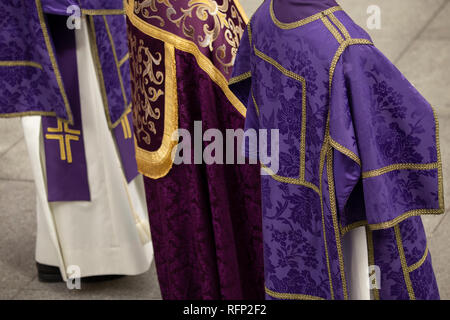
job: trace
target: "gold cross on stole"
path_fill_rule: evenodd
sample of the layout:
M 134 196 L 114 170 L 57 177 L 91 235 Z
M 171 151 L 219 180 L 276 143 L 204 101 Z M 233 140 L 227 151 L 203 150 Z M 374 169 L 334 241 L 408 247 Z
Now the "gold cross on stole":
M 78 130 L 70 129 L 67 123 L 63 123 L 62 120 L 58 119 L 58 123 L 57 128 L 48 128 L 47 131 L 48 132 L 45 136 L 46 139 L 51 140 L 59 140 L 60 156 L 61 160 L 66 161 L 69 163 L 72 163 L 71 141 L 79 141 L 80 136 L 82 131 Z

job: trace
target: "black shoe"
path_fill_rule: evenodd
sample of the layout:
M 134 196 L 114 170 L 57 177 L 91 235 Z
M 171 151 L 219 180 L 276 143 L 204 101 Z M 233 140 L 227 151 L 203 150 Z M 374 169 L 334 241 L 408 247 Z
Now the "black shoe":
M 49 283 L 63 282 L 63 278 L 58 267 L 51 266 L 38 263 L 36 263 L 37 267 L 38 274 L 38 278 L 40 282 Z M 94 276 L 81 278 L 81 281 L 87 283 L 109 281 L 125 277 L 124 275 L 104 275 L 100 276 Z

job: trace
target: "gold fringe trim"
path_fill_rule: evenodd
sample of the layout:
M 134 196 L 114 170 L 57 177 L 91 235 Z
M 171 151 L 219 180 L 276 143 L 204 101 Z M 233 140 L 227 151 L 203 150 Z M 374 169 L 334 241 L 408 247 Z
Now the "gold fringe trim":
M 265 287 L 265 292 L 269 295 L 273 297 L 278 299 L 293 300 L 325 300 L 324 298 L 310 295 L 303 294 L 283 293 L 276 292 Z
M 311 22 L 315 21 L 336 11 L 342 10 L 343 9 L 339 6 L 335 6 L 306 18 L 295 22 L 289 23 L 284 23 L 278 20 L 275 15 L 273 7 L 273 0 L 269 0 L 271 1 L 270 6 L 270 14 L 271 18 L 275 25 L 282 29 L 291 29 L 299 27 L 307 24 Z
M 216 83 L 221 88 L 225 95 L 239 113 L 245 118 L 246 108 L 238 98 L 231 91 L 228 86 L 228 82 L 224 75 L 220 71 L 200 50 L 195 43 L 147 23 L 134 14 L 134 2 L 131 2 L 126 8 L 126 13 L 131 23 L 142 32 L 152 37 L 167 43 L 171 44 L 178 49 L 191 54 L 195 57 L 199 67 L 209 75 L 212 81 Z
M 43 68 L 41 64 L 36 62 L 30 61 L 0 61 L 0 67 L 27 67 L 25 66 L 38 68 L 42 70 L 43 70 Z
M 160 148 L 153 152 L 148 151 L 140 148 L 135 139 L 136 149 L 136 158 L 139 171 L 144 175 L 152 179 L 158 179 L 167 175 L 173 166 L 172 151 L 178 144 L 177 132 L 178 126 L 178 100 L 177 87 L 176 70 L 175 47 L 168 43 L 164 43 L 165 51 L 165 89 L 164 130 L 162 142 Z

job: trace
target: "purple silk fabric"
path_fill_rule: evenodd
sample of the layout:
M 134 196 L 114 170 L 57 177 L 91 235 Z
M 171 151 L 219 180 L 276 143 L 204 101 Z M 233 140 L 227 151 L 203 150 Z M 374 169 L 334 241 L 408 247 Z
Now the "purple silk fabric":
M 270 13 L 270 1 L 266 1 L 254 15 L 250 24 L 252 38 L 245 33 L 240 45 L 234 68 L 230 87 L 247 107 L 246 128 L 261 129 L 278 129 L 280 134 L 280 167 L 276 177 L 262 176 L 262 194 L 266 293 L 268 299 L 297 298 L 344 299 L 349 296 L 345 277 L 341 239 L 344 231 L 356 225 L 366 225 L 372 240 L 368 248 L 373 248 L 374 262 L 381 269 L 381 289 L 372 291 L 377 299 L 437 299 L 439 295 L 426 245 L 426 237 L 419 217 L 409 217 L 421 214 L 441 214 L 444 210 L 441 167 L 437 142 L 437 127 L 432 108 L 395 67 L 369 41 L 370 37 L 341 10 L 332 13 L 346 29 L 350 38 L 359 39 L 359 44 L 349 45 L 339 56 L 339 37 L 335 37 L 322 20 L 318 19 L 296 28 L 281 29 L 272 19 Z M 342 40 L 347 36 L 344 32 L 338 31 Z M 302 131 L 306 142 L 302 148 Z M 251 77 L 238 77 L 250 73 Z M 331 64 L 336 55 L 339 59 Z M 304 178 L 300 175 L 304 167 Z
M 163 299 L 262 299 L 264 295 L 260 205 L 259 180 L 259 171 L 257 166 L 243 165 L 175 165 L 166 177 L 156 180 L 145 178 L 146 193 L 155 254 L 155 260 Z M 188 130 L 193 134 L 193 124 L 197 119 L 202 121 L 203 129 L 216 128 L 224 133 L 225 129 L 235 129 L 244 127 L 244 120 L 225 97 L 221 90 L 197 65 L 194 56 L 177 50 L 176 56 L 179 102 L 179 127 Z
M 130 112 L 125 116 L 126 118 L 122 123 L 113 129 L 113 133 L 116 141 L 119 152 L 124 173 L 128 183 L 130 182 L 139 174 L 137 166 L 135 154 L 136 154 L 135 148 L 134 135 L 134 131 L 133 127 L 132 116 Z
M 54 44 L 56 58 L 59 65 L 63 82 L 71 105 L 74 118 L 74 124 L 65 126 L 61 121 L 53 117 L 42 117 L 42 126 L 44 141 L 47 180 L 48 202 L 61 201 L 90 201 L 90 195 L 87 168 L 82 130 L 80 99 L 78 81 L 75 34 L 73 30 L 65 28 L 66 17 L 52 15 L 48 15 L 47 19 L 51 36 Z M 59 123 L 60 128 L 59 132 L 50 132 L 51 128 L 57 128 Z M 63 140 L 62 145 L 59 140 L 50 138 L 52 136 Z M 65 153 L 65 160 L 61 157 L 60 152 Z M 66 138 L 71 137 L 77 139 L 71 141 Z M 71 131 L 76 133 L 66 132 Z
M 278 20 L 284 23 L 289 23 L 297 21 L 308 17 L 334 6 L 338 5 L 335 0 L 272 0 L 275 14 Z

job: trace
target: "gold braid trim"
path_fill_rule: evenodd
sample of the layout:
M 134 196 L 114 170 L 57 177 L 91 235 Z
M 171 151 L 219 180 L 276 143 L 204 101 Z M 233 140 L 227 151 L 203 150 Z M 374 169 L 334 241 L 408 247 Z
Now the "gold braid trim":
M 406 260 L 400 231 L 398 224 L 394 228 L 397 245 L 401 263 L 403 273 L 405 282 L 409 296 L 410 300 L 415 300 L 415 296 L 410 277 Z
M 408 267 L 408 272 L 410 272 L 410 273 L 414 271 L 420 267 L 422 266 L 422 265 L 425 261 L 429 253 L 429 251 L 428 246 L 427 246 L 424 253 L 422 257 L 419 261 Z
M 147 23 L 134 14 L 134 3 L 133 1 L 126 6 L 126 13 L 131 23 L 142 32 L 156 39 L 172 45 L 177 49 L 192 54 L 195 58 L 199 67 L 209 75 L 212 81 L 220 87 L 230 102 L 239 113 L 245 118 L 246 113 L 246 108 L 238 98 L 233 93 L 228 86 L 228 82 L 224 75 L 216 68 L 209 58 L 203 54 L 195 43 L 191 41 L 159 28 Z
M 228 83 L 229 86 L 240 82 L 245 80 L 251 77 L 251 72 L 249 71 L 237 76 L 230 79 Z
M 99 15 L 105 16 L 106 15 L 123 15 L 125 14 L 125 10 L 121 9 L 97 9 L 99 10 L 93 9 L 82 9 L 81 12 L 84 15 L 88 15 L 92 16 Z
M 308 188 L 311 189 L 319 195 L 320 195 L 319 188 L 315 185 L 307 181 L 301 180 L 302 179 L 288 177 L 280 176 L 276 174 L 269 168 L 263 164 L 261 164 L 261 168 L 268 173 L 270 177 L 279 182 L 288 183 L 286 184 L 300 185 Z
M 328 18 L 337 26 L 340 31 L 344 36 L 346 40 L 352 39 L 348 31 L 345 27 L 341 22 L 340 20 L 336 18 L 336 16 L 332 13 L 331 13 L 326 17 Z
M 310 295 L 303 294 L 283 293 L 276 292 L 271 290 L 266 287 L 265 288 L 265 292 L 269 295 L 275 298 L 287 300 L 325 300 L 324 298 Z
M 360 166 L 361 166 L 361 161 L 357 155 L 353 152 L 340 144 L 334 140 L 330 137 L 330 145 L 335 149 L 348 157 L 355 162 Z
M 387 166 L 382 168 L 369 171 L 365 172 L 362 173 L 362 178 L 370 178 L 379 176 L 387 173 L 390 172 L 398 170 L 428 170 L 437 169 L 438 167 L 438 163 L 436 162 L 437 163 L 419 164 L 406 163 L 404 164 L 395 164 Z
M 30 61 L 20 61 L 16 60 L 18 61 L 0 61 L 0 67 L 34 67 L 43 70 L 43 68 L 41 64 L 36 62 Z
M 129 53 L 127 53 L 119 62 L 119 67 L 122 67 L 125 62 L 129 59 Z
M 270 6 L 270 14 L 271 18 L 275 25 L 282 29 L 286 29 L 284 30 L 296 28 L 307 24 L 311 22 L 315 21 L 336 11 L 342 10 L 343 9 L 339 6 L 335 6 L 306 18 L 295 22 L 289 23 L 284 23 L 278 20 L 275 15 L 273 7 L 273 0 L 269 0 L 271 1 Z
M 251 94 L 255 109 L 257 113 L 257 114 L 259 118 L 260 113 L 259 108 L 257 104 L 256 100 L 253 93 L 253 90 L 251 90 Z

